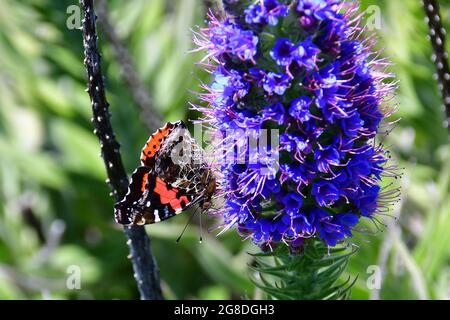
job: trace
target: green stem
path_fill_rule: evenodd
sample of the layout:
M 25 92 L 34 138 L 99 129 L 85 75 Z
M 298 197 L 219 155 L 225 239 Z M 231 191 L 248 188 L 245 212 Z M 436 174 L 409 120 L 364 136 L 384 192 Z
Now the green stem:
M 350 290 L 354 283 L 350 278 L 344 281 L 340 279 L 345 270 L 349 259 L 355 252 L 355 248 L 329 248 L 320 241 L 312 239 L 305 242 L 300 253 L 293 253 L 288 251 L 287 247 L 282 247 L 272 252 L 258 254 L 254 255 L 256 259 L 256 265 L 249 267 L 257 273 L 254 280 L 255 285 L 267 294 L 268 297 L 273 299 L 302 300 L 331 300 L 348 299 L 350 296 Z

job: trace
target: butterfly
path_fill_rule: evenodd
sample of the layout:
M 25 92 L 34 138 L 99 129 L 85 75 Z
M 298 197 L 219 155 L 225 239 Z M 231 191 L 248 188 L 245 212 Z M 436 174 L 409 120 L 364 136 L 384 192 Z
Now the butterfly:
M 133 172 L 126 196 L 114 206 L 114 213 L 116 222 L 125 225 L 133 224 L 138 225 L 153 224 L 170 218 L 197 204 L 204 211 L 211 207 L 211 200 L 216 191 L 217 185 L 216 177 L 204 159 L 204 153 L 192 137 L 183 121 L 168 122 L 168 123 L 151 135 L 141 152 L 141 165 Z

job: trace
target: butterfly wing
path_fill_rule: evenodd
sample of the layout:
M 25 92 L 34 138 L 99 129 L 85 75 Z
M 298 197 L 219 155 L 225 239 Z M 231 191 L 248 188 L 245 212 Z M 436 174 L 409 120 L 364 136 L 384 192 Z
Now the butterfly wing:
M 201 179 L 206 167 L 202 159 L 203 155 L 195 140 L 191 136 L 185 125 L 181 120 L 173 123 L 169 123 L 151 135 L 141 153 L 141 160 L 142 166 L 138 167 L 132 175 L 128 191 L 124 199 L 115 205 L 115 218 L 118 223 L 126 225 L 133 224 L 151 224 L 168 219 L 180 213 L 184 210 L 200 202 L 204 194 L 204 190 Z
M 152 172 L 151 173 L 151 168 L 142 166 L 143 167 L 139 167 L 133 172 L 126 196 L 119 202 L 115 204 L 114 209 L 114 213 L 116 222 L 122 224 L 126 225 L 133 224 L 134 220 L 135 212 L 139 208 L 139 204 L 142 200 L 146 189 L 149 176 Z
M 124 199 L 115 205 L 115 216 L 116 222 L 124 225 L 135 224 L 139 225 L 156 223 L 170 218 L 180 213 L 198 202 L 194 193 L 189 193 L 184 189 L 174 187 L 168 183 L 161 177 L 156 175 L 147 167 L 140 167 L 133 173 L 128 192 Z
M 159 129 L 149 137 L 141 152 L 141 165 L 146 166 L 152 169 L 156 168 L 155 167 L 155 161 L 156 157 L 166 140 L 172 132 L 174 130 L 178 128 L 187 128 L 183 121 L 178 121 L 176 122 L 169 122 L 163 127 Z

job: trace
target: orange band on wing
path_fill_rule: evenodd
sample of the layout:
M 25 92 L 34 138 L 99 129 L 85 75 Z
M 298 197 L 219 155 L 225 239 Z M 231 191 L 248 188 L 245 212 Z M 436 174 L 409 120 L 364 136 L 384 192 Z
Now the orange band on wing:
M 150 137 L 142 151 L 141 157 L 141 161 L 145 164 L 146 160 L 149 158 L 153 158 L 157 152 L 159 150 L 162 143 L 165 138 L 170 132 L 173 127 L 171 126 L 166 125 L 166 126 L 162 128 L 157 131 Z
M 182 196 L 178 199 L 176 195 L 178 191 L 176 188 L 174 188 L 169 190 L 166 183 L 161 179 L 158 176 L 156 179 L 156 185 L 154 189 L 155 193 L 159 194 L 160 196 L 160 200 L 162 204 L 170 204 L 171 207 L 176 211 L 182 210 L 183 208 L 182 202 L 183 203 L 184 201 L 184 206 L 186 206 L 189 202 L 188 198 L 186 196 Z
M 141 191 L 144 192 L 145 190 L 148 179 L 148 177 L 149 173 L 145 173 L 143 176 L 142 180 Z

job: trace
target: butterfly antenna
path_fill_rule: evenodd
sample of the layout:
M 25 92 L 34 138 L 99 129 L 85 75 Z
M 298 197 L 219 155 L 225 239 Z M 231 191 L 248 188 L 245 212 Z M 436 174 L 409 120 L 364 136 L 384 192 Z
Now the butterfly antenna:
M 199 219 L 200 235 L 199 243 L 202 243 L 203 237 L 203 231 L 202 222 L 202 218 L 203 210 L 200 214 Z
M 197 213 L 198 209 L 199 208 L 197 208 L 192 215 L 191 215 L 183 229 L 179 237 L 177 238 L 176 243 L 178 244 L 180 241 L 188 226 L 191 222 L 196 213 Z

